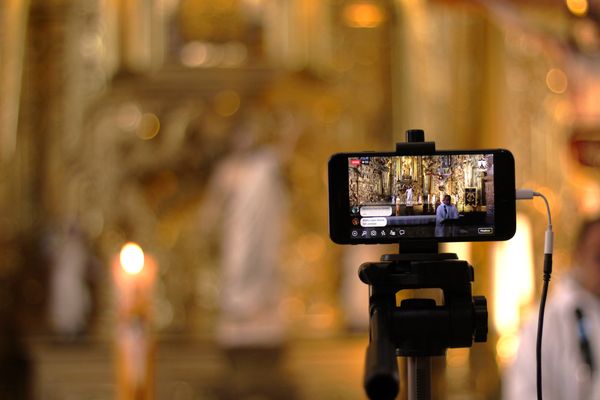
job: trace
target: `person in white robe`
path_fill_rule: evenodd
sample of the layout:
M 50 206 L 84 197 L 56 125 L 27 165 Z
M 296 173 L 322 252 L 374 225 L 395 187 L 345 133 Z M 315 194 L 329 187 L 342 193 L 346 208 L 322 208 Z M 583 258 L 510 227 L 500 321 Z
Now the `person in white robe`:
M 567 274 L 554 288 L 550 285 L 550 298 L 545 310 L 542 345 L 542 379 L 543 399 L 548 400 L 583 400 L 600 399 L 600 217 L 584 224 L 578 237 L 573 254 L 574 267 Z M 503 381 L 503 400 L 527 400 L 536 398 L 536 355 L 537 313 L 533 313 L 531 319 L 524 325 L 520 337 L 519 347 L 513 362 L 506 370 Z

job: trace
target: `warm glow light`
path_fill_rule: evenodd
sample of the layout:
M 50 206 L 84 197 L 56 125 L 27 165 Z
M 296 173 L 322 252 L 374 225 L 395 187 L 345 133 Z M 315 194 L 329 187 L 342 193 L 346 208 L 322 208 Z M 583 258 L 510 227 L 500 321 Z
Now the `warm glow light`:
M 116 122 L 118 127 L 126 131 L 131 131 L 135 129 L 139 126 L 142 116 L 140 108 L 137 104 L 133 103 L 126 103 L 120 106 L 116 114 Z
M 247 48 L 242 42 L 233 41 L 224 45 L 223 65 L 227 67 L 238 67 L 245 63 L 247 56 Z
M 493 317 L 495 327 L 500 336 L 515 334 L 518 332 L 521 316 L 521 309 L 532 301 L 533 293 L 533 267 L 532 244 L 531 224 L 527 216 L 518 213 L 517 218 L 517 230 L 515 235 L 511 240 L 497 243 L 494 255 L 494 310 Z
M 308 262 L 316 262 L 323 257 L 326 250 L 325 240 L 320 236 L 316 234 L 305 234 L 300 237 L 297 241 L 296 247 L 298 252 L 298 255 Z
M 130 242 L 124 245 L 120 253 L 120 262 L 123 269 L 126 273 L 133 275 L 140 273 L 144 267 L 144 255 L 143 251 L 139 245 Z
M 589 8 L 589 5 L 588 0 L 566 0 L 566 5 L 570 12 L 577 16 L 584 16 L 587 12 Z
M 568 125 L 572 123 L 574 118 L 572 109 L 570 101 L 564 100 L 556 103 L 553 108 L 552 113 L 556 121 L 565 125 Z
M 597 214 L 600 212 L 600 187 L 589 185 L 591 186 L 585 187 L 581 187 L 583 188 L 580 201 L 580 208 L 582 213 L 589 216 Z
M 564 93 L 567 89 L 568 85 L 567 75 L 562 70 L 555 68 L 551 68 L 548 72 L 546 76 L 546 82 L 547 86 L 553 93 L 560 94 Z
M 470 349 L 467 348 L 448 349 L 446 357 L 446 362 L 447 366 L 452 367 L 463 367 L 468 365 L 470 353 Z
M 497 359 L 500 365 L 506 365 L 511 362 L 514 358 L 518 349 L 519 341 L 518 335 L 514 334 L 508 334 L 500 337 L 496 345 L 496 349 Z
M 470 261 L 471 257 L 471 243 L 467 242 L 452 242 L 450 243 L 446 243 L 442 244 L 442 251 L 448 253 L 455 253 L 460 260 Z
M 144 113 L 141 117 L 139 125 L 137 129 L 137 133 L 138 137 L 145 140 L 149 140 L 155 137 L 159 133 L 160 127 L 160 120 L 155 114 L 151 113 Z
M 336 319 L 336 312 L 335 308 L 330 305 L 321 302 L 312 305 L 307 309 L 306 316 L 306 321 L 308 325 L 312 328 L 316 330 L 326 330 L 330 329 L 334 326 Z
M 346 6 L 343 12 L 343 17 L 346 24 L 347 25 L 354 28 L 374 28 L 380 25 L 384 17 L 382 10 L 375 4 L 367 2 L 358 2 L 347 6 Z
M 522 310 L 532 302 L 534 288 L 533 281 L 533 264 L 531 224 L 528 217 L 523 214 L 517 213 L 517 230 L 515 235 L 510 241 L 497 243 L 494 255 L 494 307 L 493 318 L 495 327 L 500 337 L 496 347 L 497 362 L 501 365 L 505 365 L 513 359 L 518 348 L 518 332 L 520 323 L 522 319 Z
M 185 66 L 192 67 L 197 67 L 201 66 L 206 63 L 209 57 L 210 47 L 209 45 L 201 42 L 193 41 L 184 45 L 181 51 L 180 55 L 181 61 Z

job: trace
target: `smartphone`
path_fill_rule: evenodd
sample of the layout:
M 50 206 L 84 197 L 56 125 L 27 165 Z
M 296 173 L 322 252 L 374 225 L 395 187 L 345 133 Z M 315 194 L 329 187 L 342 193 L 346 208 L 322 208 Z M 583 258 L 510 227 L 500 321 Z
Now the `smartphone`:
M 405 154 L 390 152 L 337 153 L 332 156 L 328 163 L 329 197 L 329 227 L 331 240 L 340 244 L 371 244 L 410 241 L 425 241 L 444 242 L 497 241 L 510 239 L 514 235 L 516 227 L 515 164 L 513 155 L 506 149 L 466 150 L 436 151 L 426 154 Z

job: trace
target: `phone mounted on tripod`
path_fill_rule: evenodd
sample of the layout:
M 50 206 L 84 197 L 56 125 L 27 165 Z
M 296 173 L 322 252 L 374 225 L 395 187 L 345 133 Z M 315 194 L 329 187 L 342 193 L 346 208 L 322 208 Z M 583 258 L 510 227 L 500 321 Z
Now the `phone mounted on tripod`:
M 392 400 L 398 395 L 400 386 L 397 357 L 408 357 L 408 399 L 430 399 L 430 356 L 443 356 L 448 348 L 472 347 L 473 342 L 487 341 L 488 325 L 487 301 L 484 296 L 472 296 L 471 285 L 474 279 L 473 267 L 452 253 L 438 254 L 438 242 L 507 240 L 514 235 L 516 227 L 514 159 L 511 153 L 504 149 L 486 150 L 436 151 L 434 142 L 425 142 L 423 130 L 406 131 L 406 143 L 397 143 L 395 153 L 342 153 L 333 155 L 329 163 L 329 182 L 330 236 L 335 243 L 346 244 L 400 243 L 399 254 L 384 255 L 379 262 L 366 262 L 359 267 L 359 277 L 369 288 L 369 343 L 366 354 L 364 381 L 365 391 L 371 400 Z M 397 304 L 396 293 L 406 289 L 440 289 L 444 295 L 442 305 L 429 298 L 408 298 Z

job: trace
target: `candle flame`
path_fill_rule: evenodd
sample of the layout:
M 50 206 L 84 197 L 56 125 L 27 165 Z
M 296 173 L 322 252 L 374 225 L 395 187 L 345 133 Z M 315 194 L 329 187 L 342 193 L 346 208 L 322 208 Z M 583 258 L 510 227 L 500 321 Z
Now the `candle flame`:
M 120 255 L 120 262 L 123 269 L 126 273 L 133 275 L 140 273 L 144 267 L 144 255 L 143 251 L 140 246 L 135 243 L 130 242 L 124 245 L 121 250 Z

